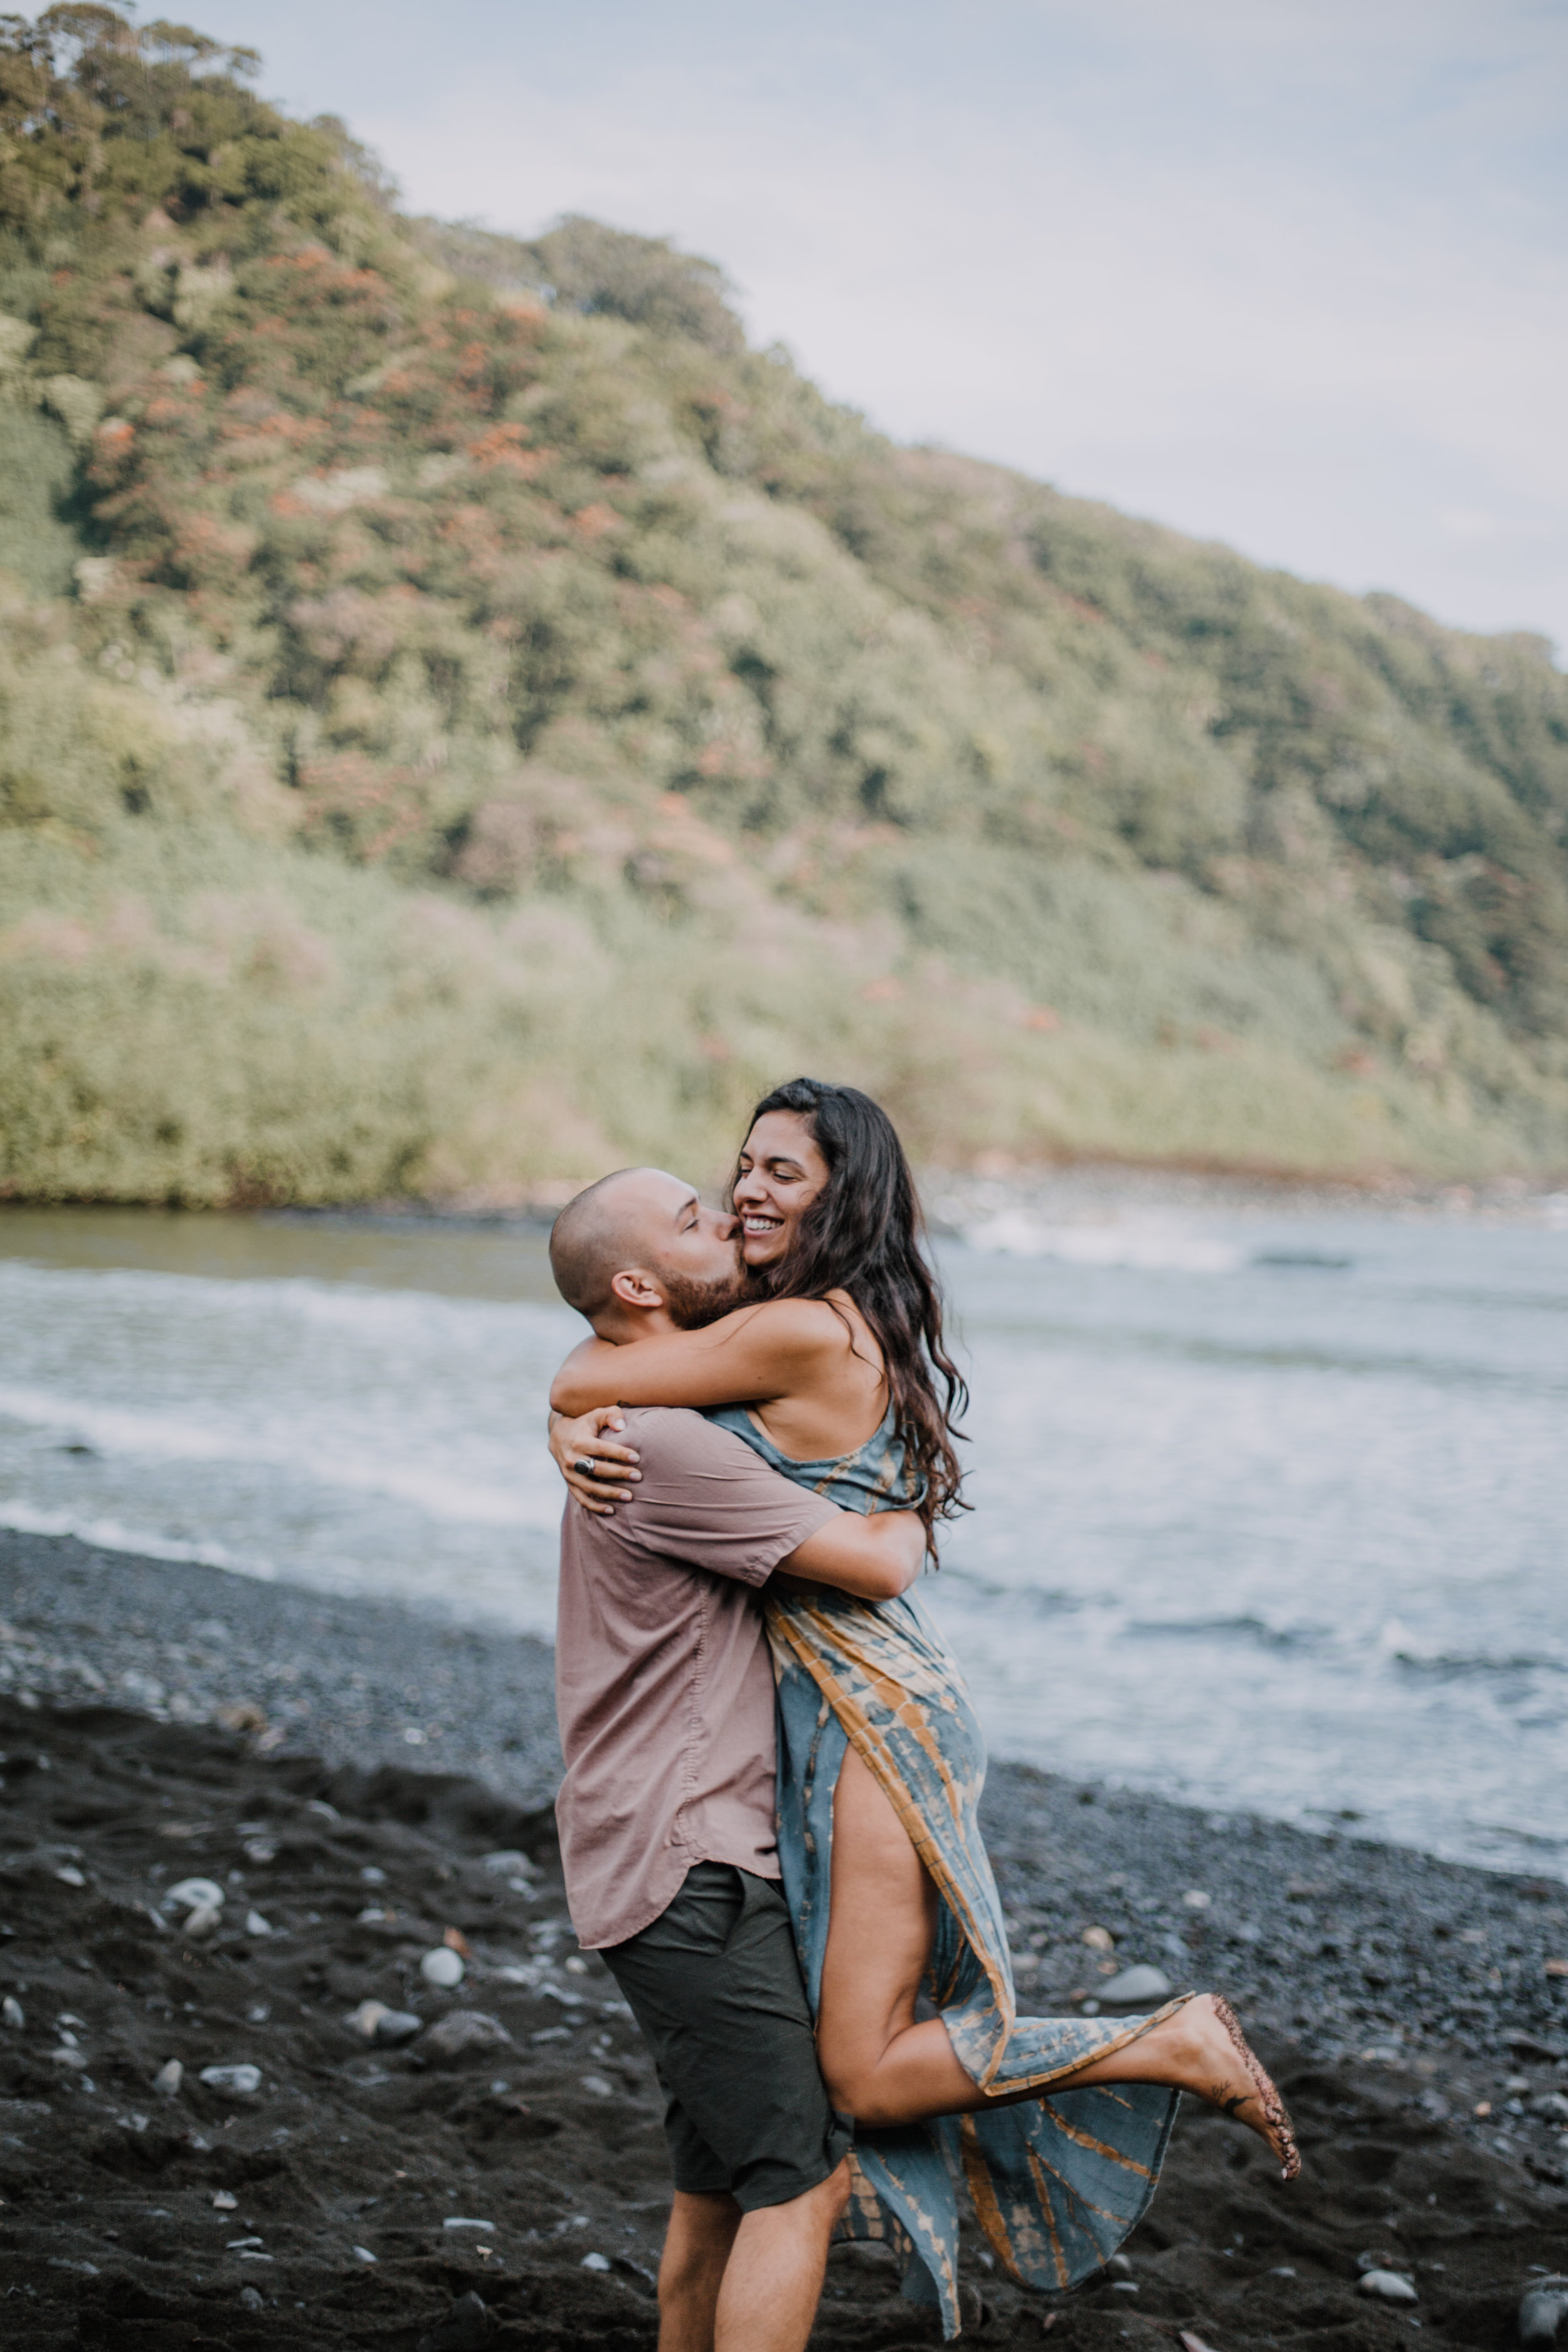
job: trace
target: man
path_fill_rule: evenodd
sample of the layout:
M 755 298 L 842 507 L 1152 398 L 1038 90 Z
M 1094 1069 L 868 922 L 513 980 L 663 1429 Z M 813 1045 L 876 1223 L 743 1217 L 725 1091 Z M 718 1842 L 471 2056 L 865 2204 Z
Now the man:
M 641 1457 L 634 1499 L 602 1517 L 569 1500 L 563 1525 L 556 1678 L 565 1776 L 556 1804 L 570 1911 L 582 1946 L 601 1950 L 654 2053 L 664 2088 L 675 2194 L 659 2275 L 660 2352 L 803 2352 L 819 2299 L 830 2233 L 847 2200 L 848 2127 L 833 2114 L 823 2086 L 775 1851 L 773 1682 L 758 1595 L 776 1570 L 875 1599 L 900 1593 L 919 1571 L 925 1540 L 912 1514 L 849 1515 L 776 1474 L 738 1437 L 682 1409 L 627 1410 L 625 1436 Z M 569 1203 L 552 1232 L 552 1265 L 563 1296 L 613 1343 L 701 1325 L 737 1301 L 740 1277 L 735 1220 L 702 1207 L 691 1188 L 662 1171 L 634 1169 L 603 1180 Z

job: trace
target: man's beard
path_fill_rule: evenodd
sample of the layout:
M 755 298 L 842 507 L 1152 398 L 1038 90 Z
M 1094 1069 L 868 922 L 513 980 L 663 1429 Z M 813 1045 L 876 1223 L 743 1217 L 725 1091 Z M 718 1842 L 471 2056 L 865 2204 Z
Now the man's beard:
M 677 1328 L 685 1330 L 702 1328 L 721 1318 L 746 1297 L 743 1269 L 738 1265 L 730 1275 L 705 1283 L 675 1272 L 662 1271 L 659 1277 L 668 1312 Z

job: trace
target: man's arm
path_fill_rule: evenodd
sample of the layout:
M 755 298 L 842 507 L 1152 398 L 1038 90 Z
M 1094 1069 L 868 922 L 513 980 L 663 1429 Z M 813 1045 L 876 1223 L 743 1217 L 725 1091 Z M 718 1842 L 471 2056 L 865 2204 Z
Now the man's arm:
M 868 1601 L 897 1598 L 918 1575 L 925 1549 L 924 1527 L 915 1513 L 888 1512 L 867 1516 L 842 1510 L 783 1476 L 739 1437 L 688 1411 L 635 1411 L 626 1428 L 640 1457 L 642 1479 L 612 1518 L 616 1540 L 629 1559 L 639 1556 L 653 1570 L 677 1562 L 760 1587 L 780 1569 L 809 1583 L 830 1585 Z
M 811 1582 L 832 1586 L 864 1600 L 877 1601 L 900 1597 L 920 1574 L 926 1549 L 926 1531 L 921 1517 L 914 1512 L 885 1512 L 869 1515 L 841 1511 L 780 1562 L 777 1573 Z

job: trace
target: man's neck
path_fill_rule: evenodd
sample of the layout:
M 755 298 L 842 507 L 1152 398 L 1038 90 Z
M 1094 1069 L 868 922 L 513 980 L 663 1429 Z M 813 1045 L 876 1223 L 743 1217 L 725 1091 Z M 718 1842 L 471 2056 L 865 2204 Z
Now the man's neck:
M 618 1347 L 632 1345 L 640 1340 L 673 1335 L 679 1328 L 665 1307 L 637 1312 L 627 1311 L 619 1315 L 607 1315 L 594 1326 L 595 1337 L 609 1344 Z

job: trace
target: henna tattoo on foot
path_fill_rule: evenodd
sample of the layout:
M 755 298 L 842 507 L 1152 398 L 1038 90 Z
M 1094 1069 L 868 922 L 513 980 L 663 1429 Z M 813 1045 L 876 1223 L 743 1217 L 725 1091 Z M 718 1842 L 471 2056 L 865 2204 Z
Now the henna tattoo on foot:
M 1223 1997 L 1212 1996 L 1213 2011 L 1237 2052 L 1262 2112 L 1267 2135 L 1280 2159 L 1282 2179 L 1288 2182 L 1297 2178 L 1301 2168 L 1291 2121 L 1276 2087 L 1247 2042 L 1233 2010 Z M 1224 2084 L 1213 2103 L 1229 2116 L 1248 2103 L 1248 2094 L 1226 2098 Z

